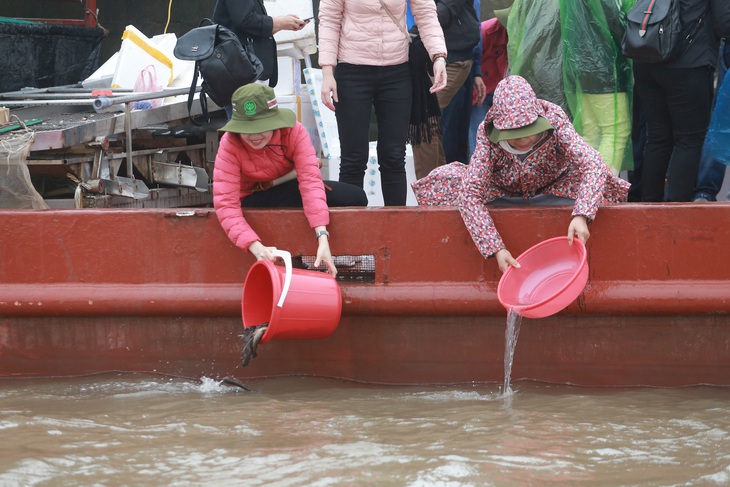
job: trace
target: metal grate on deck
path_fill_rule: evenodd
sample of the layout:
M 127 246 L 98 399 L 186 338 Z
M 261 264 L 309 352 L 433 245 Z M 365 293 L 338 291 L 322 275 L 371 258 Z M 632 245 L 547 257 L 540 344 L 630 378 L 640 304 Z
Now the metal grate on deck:
M 346 282 L 375 283 L 375 259 L 374 255 L 338 255 L 333 257 L 333 261 L 338 271 L 336 278 L 337 281 Z M 292 262 L 293 267 L 303 269 L 326 272 L 328 268 L 323 264 L 317 267 L 313 266 L 317 256 L 304 255 L 293 257 Z

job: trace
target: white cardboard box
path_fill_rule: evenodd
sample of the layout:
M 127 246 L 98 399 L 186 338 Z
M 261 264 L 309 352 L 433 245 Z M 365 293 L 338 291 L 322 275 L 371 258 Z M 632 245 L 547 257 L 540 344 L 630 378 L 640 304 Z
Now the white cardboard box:
M 306 91 L 306 89 L 302 89 L 300 95 L 277 95 L 277 102 L 280 108 L 286 108 L 292 110 L 297 116 L 297 120 L 304 125 L 308 132 L 311 141 L 317 153 L 321 153 L 321 145 L 317 130 L 316 123 L 309 94 Z
M 297 58 L 317 52 L 317 44 L 315 30 L 315 23 L 312 0 L 299 0 L 295 1 L 287 0 L 265 0 L 264 4 L 268 15 L 273 17 L 291 14 L 296 15 L 302 19 L 313 18 L 303 29 L 298 31 L 282 30 L 276 33 L 274 37 L 277 43 L 277 49 L 280 55 L 286 55 Z
M 112 88 L 134 89 L 134 85 L 143 69 L 150 65 L 154 67 L 158 83 L 163 88 L 168 86 L 173 81 L 173 62 L 170 56 L 162 50 L 146 36 L 132 25 L 128 25 L 123 33 L 121 46 L 111 84 Z
M 278 66 L 278 82 L 274 90 L 277 96 L 290 95 L 298 95 L 302 93 L 301 80 L 301 64 L 299 60 L 288 56 L 280 56 L 277 58 Z M 306 93 L 306 89 L 303 91 Z

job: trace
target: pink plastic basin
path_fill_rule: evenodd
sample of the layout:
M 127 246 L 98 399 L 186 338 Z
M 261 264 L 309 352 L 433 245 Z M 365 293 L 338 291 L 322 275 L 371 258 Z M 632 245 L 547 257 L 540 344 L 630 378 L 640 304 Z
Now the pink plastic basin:
M 541 242 L 530 248 L 515 259 L 521 264 L 520 268 L 509 267 L 501 277 L 497 292 L 500 303 L 508 310 L 513 310 L 526 317 L 533 318 L 543 318 L 561 311 L 577 298 L 584 288 L 588 277 L 587 253 L 584 244 L 578 239 L 574 237 L 572 247 L 568 242 L 567 237 L 556 237 Z

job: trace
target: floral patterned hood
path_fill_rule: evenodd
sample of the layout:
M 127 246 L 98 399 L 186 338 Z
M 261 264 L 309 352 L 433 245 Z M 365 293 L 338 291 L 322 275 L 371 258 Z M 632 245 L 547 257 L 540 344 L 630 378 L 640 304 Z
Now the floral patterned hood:
M 513 75 L 502 80 L 495 89 L 493 100 L 493 105 L 486 116 L 485 125 L 492 124 L 499 130 L 507 130 L 519 128 L 529 125 L 535 122 L 539 116 L 545 116 L 545 110 L 539 102 L 535 92 L 527 81 L 520 76 Z

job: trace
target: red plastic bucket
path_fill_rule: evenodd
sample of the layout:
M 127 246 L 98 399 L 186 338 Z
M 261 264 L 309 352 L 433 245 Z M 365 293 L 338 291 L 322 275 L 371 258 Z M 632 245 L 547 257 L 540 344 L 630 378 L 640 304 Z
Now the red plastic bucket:
M 500 279 L 497 292 L 500 303 L 508 310 L 513 310 L 526 317 L 533 318 L 541 318 L 557 313 L 566 307 L 578 297 L 586 285 L 588 275 L 587 252 L 584 243 L 575 237 L 569 245 L 567 237 L 556 237 L 539 243 L 527 250 L 516 259 L 520 264 L 521 268 L 508 267 Z
M 259 343 L 261 344 L 273 339 L 290 339 L 321 338 L 329 336 L 337 327 L 341 314 L 341 296 L 339 287 L 334 277 L 322 272 L 291 268 L 291 255 L 285 251 L 276 251 L 277 254 L 285 260 L 285 267 L 275 265 L 270 261 L 257 261 L 249 270 L 243 287 L 242 304 L 242 316 L 244 328 L 259 325 L 268 321 L 267 329 Z

